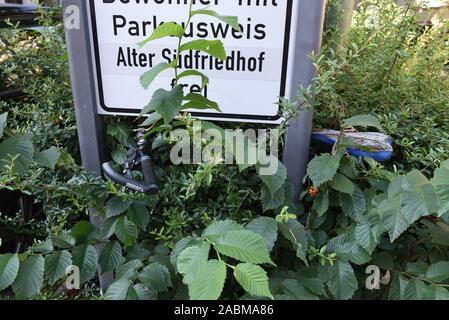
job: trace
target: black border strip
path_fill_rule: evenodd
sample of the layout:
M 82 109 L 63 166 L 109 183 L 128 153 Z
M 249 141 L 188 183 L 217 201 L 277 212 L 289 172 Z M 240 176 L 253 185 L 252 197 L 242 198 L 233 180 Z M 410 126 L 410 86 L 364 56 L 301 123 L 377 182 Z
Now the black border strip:
M 140 114 L 141 110 L 139 109 L 132 109 L 110 108 L 105 105 L 104 98 L 104 93 L 101 72 L 101 64 L 99 51 L 98 38 L 97 25 L 94 0 L 89 0 L 90 6 L 90 11 L 93 39 L 94 50 L 96 69 L 97 82 L 99 93 L 100 105 L 102 109 L 108 112 L 132 115 Z M 288 69 L 290 40 L 292 19 L 293 0 L 288 0 L 287 9 L 287 13 L 285 29 L 284 42 L 283 65 L 281 78 L 280 97 L 285 96 L 286 85 Z M 272 116 L 250 115 L 240 115 L 219 113 L 192 112 L 192 116 L 222 119 L 251 120 L 275 121 L 280 119 L 282 115 L 278 114 Z

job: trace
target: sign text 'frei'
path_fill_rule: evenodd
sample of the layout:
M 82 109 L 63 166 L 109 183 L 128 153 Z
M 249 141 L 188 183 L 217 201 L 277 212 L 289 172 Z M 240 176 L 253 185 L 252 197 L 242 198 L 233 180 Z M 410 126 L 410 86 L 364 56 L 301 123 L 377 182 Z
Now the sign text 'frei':
M 232 27 L 217 19 L 206 16 L 196 16 L 187 27 L 185 33 L 186 41 L 198 39 L 222 40 L 227 52 L 227 59 L 221 60 L 198 51 L 187 51 L 182 53 L 179 62 L 181 70 L 193 69 L 203 72 L 210 78 L 210 82 L 202 92 L 209 99 L 217 102 L 223 112 L 205 111 L 195 114 L 204 118 L 228 120 L 266 122 L 277 122 L 279 118 L 278 99 L 290 91 L 291 55 L 295 37 L 291 31 L 296 20 L 293 0 L 195 0 L 194 9 L 208 8 L 221 14 L 238 17 L 242 32 L 235 31 Z M 163 22 L 177 22 L 182 24 L 187 18 L 190 0 L 90 0 L 90 12 L 96 72 L 99 110 L 101 114 L 138 114 L 151 98 L 153 92 L 160 88 L 169 89 L 175 80 L 172 70 L 167 70 L 158 77 L 147 90 L 141 87 L 139 79 L 145 71 L 163 62 L 171 63 L 176 55 L 177 40 L 173 38 L 159 39 L 142 48 L 136 44 L 144 40 Z M 202 90 L 196 78 L 182 80 L 185 90 L 198 93 Z

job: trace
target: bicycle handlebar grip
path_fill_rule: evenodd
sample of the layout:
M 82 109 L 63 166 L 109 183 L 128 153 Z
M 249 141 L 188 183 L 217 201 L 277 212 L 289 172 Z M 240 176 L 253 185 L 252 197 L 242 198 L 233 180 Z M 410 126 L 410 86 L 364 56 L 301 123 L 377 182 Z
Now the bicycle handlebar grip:
M 154 194 L 158 193 L 159 189 L 152 167 L 151 160 L 152 159 L 148 156 L 144 156 L 140 159 L 143 175 L 144 175 L 145 183 L 151 186 L 153 194 Z
M 121 185 L 133 190 L 144 193 L 148 195 L 153 195 L 157 193 L 159 189 L 157 185 L 152 183 L 141 183 L 137 181 L 132 180 L 125 176 L 120 174 L 114 170 L 111 162 L 107 162 L 102 165 L 103 170 L 104 174 L 114 182 Z

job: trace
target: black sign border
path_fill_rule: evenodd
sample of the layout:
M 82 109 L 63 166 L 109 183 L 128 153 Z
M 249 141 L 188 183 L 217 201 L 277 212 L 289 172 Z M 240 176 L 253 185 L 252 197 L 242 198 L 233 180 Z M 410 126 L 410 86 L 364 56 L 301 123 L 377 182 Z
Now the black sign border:
M 97 25 L 94 0 L 89 0 L 90 8 L 91 27 L 92 27 L 95 62 L 97 82 L 100 104 L 101 108 L 107 112 L 134 115 L 138 114 L 142 111 L 139 109 L 132 109 L 110 108 L 105 105 L 104 98 L 104 93 L 101 72 L 101 64 L 99 51 Z M 290 39 L 292 20 L 293 0 L 288 0 L 287 6 L 286 21 L 284 36 L 284 42 L 283 63 L 281 79 L 280 98 L 285 96 L 288 67 L 289 57 Z M 192 115 L 198 117 L 221 119 L 250 120 L 273 121 L 279 120 L 282 116 L 278 113 L 273 116 L 249 115 L 242 115 L 219 113 L 195 112 L 191 112 Z

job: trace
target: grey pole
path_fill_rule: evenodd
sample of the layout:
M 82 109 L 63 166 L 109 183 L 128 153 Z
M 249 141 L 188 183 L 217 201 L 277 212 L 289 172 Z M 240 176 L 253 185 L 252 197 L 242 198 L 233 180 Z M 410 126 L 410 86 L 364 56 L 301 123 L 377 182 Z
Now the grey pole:
M 297 40 L 295 49 L 293 83 L 292 90 L 288 95 L 292 99 L 297 96 L 297 91 L 300 86 L 308 87 L 317 72 L 310 57 L 312 53 L 318 54 L 320 49 L 323 29 L 326 0 L 299 0 L 299 14 L 297 30 Z M 302 180 L 306 173 L 307 166 L 309 155 L 310 140 L 312 131 L 313 111 L 302 111 L 297 119 L 291 120 L 287 133 L 283 159 L 288 171 L 288 178 L 295 188 L 295 199 L 299 202 L 299 196 L 303 188 Z
M 102 119 L 97 113 L 97 109 L 93 71 L 88 28 L 86 0 L 63 0 L 62 5 L 64 20 L 68 19 L 67 14 L 73 13 L 70 6 L 76 6 L 80 13 L 79 17 L 80 21 L 78 29 L 68 28 L 66 23 L 65 33 L 69 59 L 71 82 L 75 107 L 78 134 L 82 163 L 86 170 L 98 176 L 102 175 L 101 165 L 104 158 L 104 128 Z M 100 276 L 100 285 L 102 289 L 107 288 L 113 279 L 113 274 L 107 273 Z M 96 227 L 100 227 L 101 223 L 101 219 L 90 209 L 90 220 Z M 104 245 L 97 245 L 97 252 L 101 252 Z

